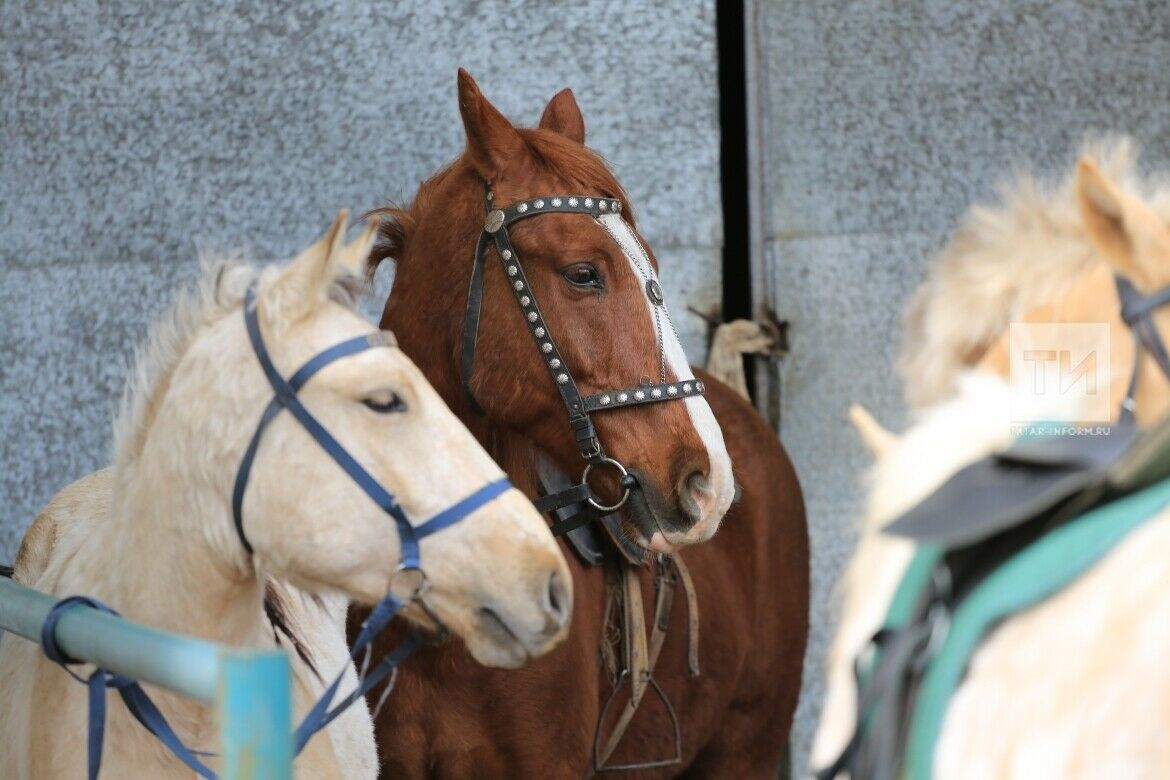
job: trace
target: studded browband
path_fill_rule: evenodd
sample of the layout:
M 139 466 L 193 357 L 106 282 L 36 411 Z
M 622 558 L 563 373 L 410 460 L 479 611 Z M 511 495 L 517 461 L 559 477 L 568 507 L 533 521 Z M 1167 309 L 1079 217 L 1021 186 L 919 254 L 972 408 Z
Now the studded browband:
M 480 410 L 471 386 L 475 351 L 483 300 L 484 265 L 489 242 L 494 241 L 498 255 L 531 334 L 561 396 L 582 457 L 591 464 L 599 464 L 606 459 L 590 418 L 592 412 L 703 395 L 705 389 L 702 381 L 694 379 L 680 381 L 643 384 L 582 396 L 551 335 L 508 233 L 507 227 L 524 218 L 551 212 L 585 214 L 597 218 L 607 214 L 620 214 L 623 205 L 616 199 L 574 195 L 534 197 L 502 208 L 493 208 L 493 192 L 487 186 L 485 197 L 486 216 L 483 230 L 478 239 L 469 288 L 462 355 L 462 381 L 469 401 L 476 410 Z M 654 306 L 665 306 L 661 289 L 655 279 L 646 284 L 646 295 Z

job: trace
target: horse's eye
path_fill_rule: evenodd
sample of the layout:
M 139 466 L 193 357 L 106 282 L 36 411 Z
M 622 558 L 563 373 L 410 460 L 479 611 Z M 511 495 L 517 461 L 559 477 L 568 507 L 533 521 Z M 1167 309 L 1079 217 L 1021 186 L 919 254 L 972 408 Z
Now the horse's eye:
M 564 278 L 571 284 L 578 287 L 599 289 L 603 289 L 603 280 L 597 269 L 592 263 L 582 262 L 571 265 L 562 271 Z
M 375 412 L 383 414 L 402 412 L 407 409 L 406 404 L 396 393 L 392 392 L 380 393 L 365 399 L 362 402 L 365 406 Z

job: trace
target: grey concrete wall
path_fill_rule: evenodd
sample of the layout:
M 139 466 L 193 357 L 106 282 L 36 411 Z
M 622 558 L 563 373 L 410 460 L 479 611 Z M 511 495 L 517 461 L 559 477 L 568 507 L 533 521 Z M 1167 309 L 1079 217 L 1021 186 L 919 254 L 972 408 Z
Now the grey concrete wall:
M 1159 0 L 1043 0 L 872 2 L 785 0 L 755 0 L 761 79 L 766 236 L 765 301 L 791 322 L 792 351 L 783 378 L 782 432 L 804 482 L 812 528 L 814 573 L 813 636 L 806 668 L 806 686 L 795 735 L 797 768 L 802 767 L 823 692 L 822 656 L 832 622 L 830 590 L 852 547 L 859 500 L 859 476 L 868 461 L 844 417 L 850 401 L 862 401 L 890 426 L 906 421 L 893 366 L 899 344 L 901 311 L 931 257 L 972 200 L 991 197 L 995 181 L 1020 162 L 1048 172 L 1067 171 L 1086 132 L 1125 131 L 1146 143 L 1145 164 L 1164 171 L 1170 163 L 1170 9 Z
M 197 249 L 245 249 L 258 260 L 290 256 L 320 233 L 340 206 L 359 211 L 413 195 L 417 183 L 462 151 L 463 137 L 455 100 L 455 68 L 468 66 L 490 98 L 515 120 L 534 124 L 547 100 L 563 86 L 573 86 L 586 118 L 589 142 L 609 159 L 628 189 L 675 293 L 701 311 L 719 303 L 722 230 L 719 204 L 718 109 L 713 0 L 636 5 L 613 0 L 368 3 L 316 0 L 309 2 L 78 2 L 0 2 L 0 446 L 0 561 L 11 560 L 24 529 L 55 490 L 109 461 L 110 424 L 129 355 L 177 285 L 197 274 Z M 705 343 L 699 319 L 680 310 L 676 315 L 693 357 L 701 359 Z

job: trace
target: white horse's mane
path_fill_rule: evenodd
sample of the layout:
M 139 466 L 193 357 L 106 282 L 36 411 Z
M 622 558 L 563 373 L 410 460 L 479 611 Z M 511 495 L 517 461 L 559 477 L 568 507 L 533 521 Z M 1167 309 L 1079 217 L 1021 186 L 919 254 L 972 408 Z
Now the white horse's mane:
M 114 422 L 113 431 L 115 472 L 124 475 L 133 468 L 162 400 L 166 395 L 174 371 L 199 333 L 225 316 L 240 309 L 248 289 L 259 277 L 278 274 L 278 266 L 271 265 L 259 270 L 238 259 L 209 258 L 202 260 L 202 270 L 198 280 L 178 292 L 173 303 L 150 326 L 146 338 L 136 349 L 124 386 L 119 411 Z M 356 310 L 359 297 L 366 284 L 364 279 L 344 270 L 334 279 L 329 291 L 330 299 L 352 310 Z
M 120 473 L 132 468 L 141 450 L 161 402 L 166 395 L 173 373 L 199 332 L 241 306 L 247 290 L 259 273 L 255 269 L 238 260 L 204 260 L 201 274 L 196 282 L 179 290 L 174 301 L 151 325 L 145 338 L 136 349 L 123 389 L 120 406 L 113 428 L 115 470 Z
M 926 280 L 917 290 L 907 309 L 899 369 L 909 404 L 918 409 L 955 396 L 956 378 L 963 369 L 974 364 L 1012 321 L 1041 304 L 1061 299 L 1081 276 L 1100 260 L 1086 237 L 1077 204 L 1074 177 L 1071 172 L 1055 185 L 1023 170 L 998 187 L 998 202 L 973 206 L 931 267 Z M 1170 222 L 1170 181 L 1137 172 L 1138 147 L 1130 137 L 1118 136 L 1085 142 L 1080 153 L 1094 156 L 1105 173 L 1124 190 L 1140 197 Z

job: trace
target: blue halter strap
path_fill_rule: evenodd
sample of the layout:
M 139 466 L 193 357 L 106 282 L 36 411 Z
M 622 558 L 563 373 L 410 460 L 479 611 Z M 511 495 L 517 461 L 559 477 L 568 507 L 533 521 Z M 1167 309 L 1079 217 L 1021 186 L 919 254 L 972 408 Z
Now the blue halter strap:
M 217 776 L 196 756 L 208 754 L 187 748 L 137 681 L 125 676 L 114 674 L 97 667 L 87 678 L 82 678 L 67 666 L 81 662 L 68 656 L 57 646 L 54 634 L 57 623 L 67 610 L 79 606 L 86 606 L 117 616 L 115 611 L 96 599 L 83 596 L 71 596 L 58 601 L 49 612 L 42 626 L 40 646 L 47 658 L 60 665 L 73 677 L 88 686 L 89 720 L 87 744 L 89 780 L 97 780 L 100 769 L 106 717 L 106 696 L 108 687 L 116 689 L 130 713 L 172 753 L 200 777 L 212 780 Z
M 364 468 L 360 465 L 299 400 L 297 393 L 313 375 L 332 362 L 368 349 L 388 345 L 383 333 L 377 332 L 347 340 L 325 350 L 309 360 L 287 380 L 277 371 L 269 355 L 260 331 L 254 289 L 249 289 L 245 303 L 245 319 L 248 335 L 257 358 L 275 394 L 262 415 L 238 470 L 232 500 L 233 518 L 243 546 L 251 554 L 252 548 L 243 529 L 242 507 L 249 474 L 264 430 L 281 409 L 287 409 L 323 449 L 380 508 L 394 519 L 401 543 L 401 569 L 420 569 L 419 540 L 454 524 L 511 488 L 507 478 L 490 483 L 456 504 L 416 527 L 411 524 L 396 499 Z
M 232 497 L 233 520 L 243 547 L 250 554 L 254 551 L 243 529 L 242 509 L 248 478 L 264 430 L 282 409 L 287 409 L 334 461 L 381 509 L 393 518 L 400 539 L 401 557 L 399 569 L 422 572 L 419 545 L 420 540 L 451 526 L 509 490 L 512 484 L 505 478 L 487 484 L 465 498 L 414 527 L 399 503 L 328 431 L 299 400 L 296 393 L 320 370 L 336 360 L 376 347 L 391 346 L 383 333 L 377 332 L 346 340 L 314 356 L 286 380 L 275 368 L 263 340 L 259 325 L 254 287 L 247 292 L 244 309 L 246 327 L 252 347 L 275 395 L 263 412 L 237 472 Z M 85 606 L 117 614 L 101 602 L 84 596 L 72 596 L 58 601 L 42 625 L 41 646 L 46 656 L 89 687 L 88 777 L 96 780 L 101 766 L 107 688 L 116 688 L 131 714 L 189 768 L 207 780 L 218 777 L 198 757 L 214 754 L 191 750 L 184 744 L 136 680 L 97 668 L 86 680 L 67 667 L 80 662 L 65 655 L 56 644 L 54 632 L 61 615 L 70 608 Z M 339 673 L 298 727 L 294 735 L 296 753 L 300 753 L 309 739 L 393 672 L 425 639 L 416 631 L 361 676 L 356 689 L 330 709 L 346 670 Z M 405 604 L 389 592 L 369 615 L 351 649 L 351 661 L 364 651 L 367 664 L 373 640 Z M 411 597 L 442 628 L 417 591 Z

